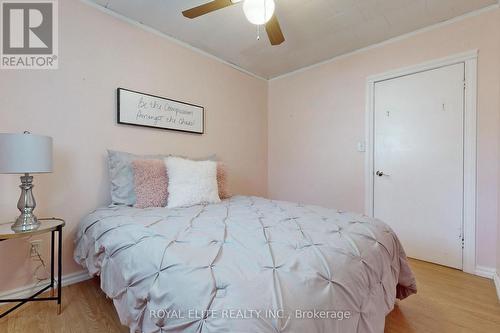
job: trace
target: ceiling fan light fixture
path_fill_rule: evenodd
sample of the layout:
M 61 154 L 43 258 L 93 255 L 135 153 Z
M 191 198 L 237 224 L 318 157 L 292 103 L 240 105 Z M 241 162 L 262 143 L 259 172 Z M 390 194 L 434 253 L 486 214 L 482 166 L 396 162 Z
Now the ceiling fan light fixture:
M 272 17 L 274 13 L 275 7 L 274 0 L 244 0 L 243 6 L 243 10 L 246 17 L 249 22 L 256 25 L 262 25 L 268 22 Z

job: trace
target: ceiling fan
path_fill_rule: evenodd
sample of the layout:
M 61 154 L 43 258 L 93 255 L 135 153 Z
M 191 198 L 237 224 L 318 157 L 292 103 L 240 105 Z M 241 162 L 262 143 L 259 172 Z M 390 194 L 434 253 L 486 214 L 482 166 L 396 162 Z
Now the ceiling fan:
M 274 0 L 214 0 L 208 3 L 183 11 L 182 14 L 188 18 L 193 19 L 211 12 L 231 6 L 240 2 L 243 2 L 243 10 L 247 19 L 252 23 L 258 26 L 264 25 L 270 41 L 272 45 L 279 45 L 285 41 L 285 39 L 278 21 L 274 13 L 275 5 Z

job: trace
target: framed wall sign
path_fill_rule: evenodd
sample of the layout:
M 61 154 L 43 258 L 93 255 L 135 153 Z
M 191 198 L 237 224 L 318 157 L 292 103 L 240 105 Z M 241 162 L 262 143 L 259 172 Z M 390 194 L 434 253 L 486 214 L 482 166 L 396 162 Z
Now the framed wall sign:
M 170 99 L 134 91 L 122 88 L 117 88 L 117 120 L 119 124 L 124 124 L 147 127 L 179 131 L 202 134 L 204 133 L 204 108 L 199 106 Z

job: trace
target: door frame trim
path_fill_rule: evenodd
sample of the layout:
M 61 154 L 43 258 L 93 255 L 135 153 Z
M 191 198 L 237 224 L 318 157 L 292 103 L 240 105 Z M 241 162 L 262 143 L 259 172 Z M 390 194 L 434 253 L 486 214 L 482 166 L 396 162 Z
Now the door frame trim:
M 375 84 L 378 82 L 461 63 L 465 63 L 465 73 L 464 134 L 464 190 L 463 213 L 463 226 L 462 237 L 463 241 L 462 258 L 462 270 L 468 273 L 475 274 L 476 268 L 476 222 L 477 192 L 476 187 L 477 143 L 477 68 L 478 50 L 473 50 L 468 52 L 462 53 L 412 66 L 386 72 L 368 77 L 366 85 L 366 110 L 365 127 L 366 145 L 365 168 L 365 214 L 373 218 L 374 213 L 374 105 L 374 94 Z

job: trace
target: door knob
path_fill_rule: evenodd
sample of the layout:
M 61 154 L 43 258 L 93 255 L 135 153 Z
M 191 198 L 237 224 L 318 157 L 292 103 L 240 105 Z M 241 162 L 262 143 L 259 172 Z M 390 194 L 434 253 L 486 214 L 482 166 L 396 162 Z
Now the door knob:
M 385 176 L 390 176 L 386 174 L 385 174 L 381 171 L 376 171 L 376 173 L 375 174 L 380 177 Z

